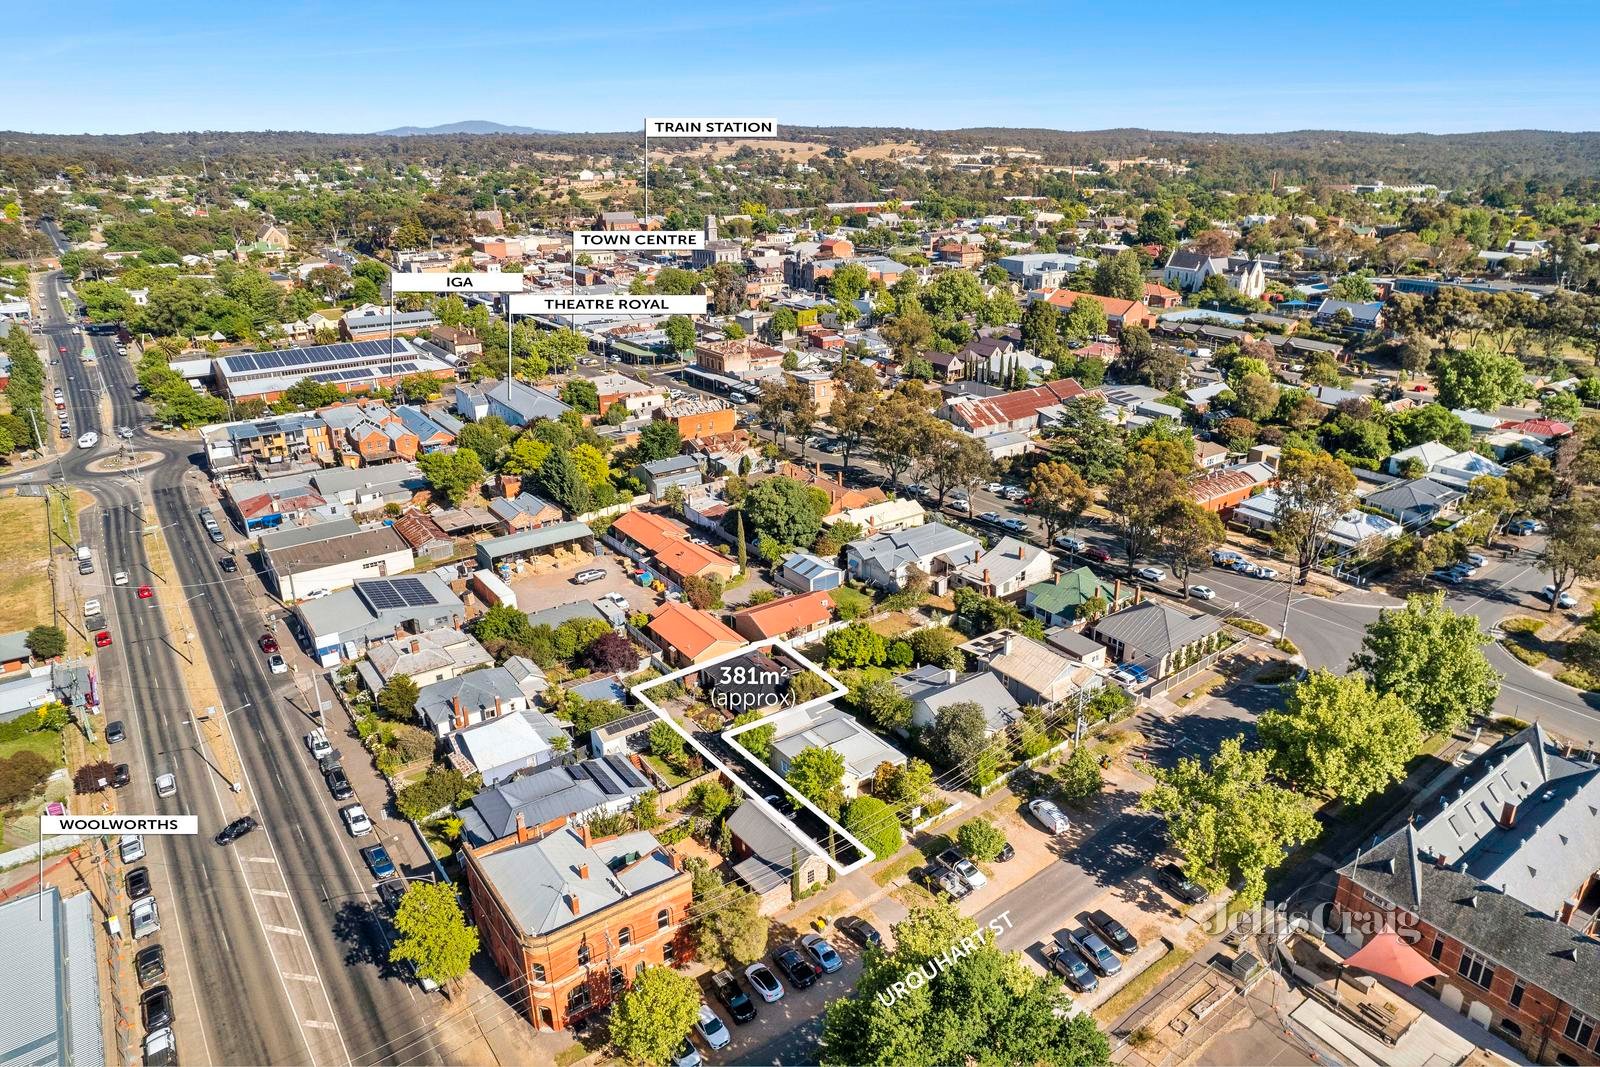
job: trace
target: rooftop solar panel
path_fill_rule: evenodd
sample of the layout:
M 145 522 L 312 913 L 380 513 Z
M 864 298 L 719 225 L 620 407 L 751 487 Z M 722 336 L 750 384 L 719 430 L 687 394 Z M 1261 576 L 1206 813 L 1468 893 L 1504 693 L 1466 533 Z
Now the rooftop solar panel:
M 403 599 L 406 606 L 413 607 L 431 606 L 437 604 L 437 599 L 418 578 L 396 578 L 391 583 L 395 592 Z

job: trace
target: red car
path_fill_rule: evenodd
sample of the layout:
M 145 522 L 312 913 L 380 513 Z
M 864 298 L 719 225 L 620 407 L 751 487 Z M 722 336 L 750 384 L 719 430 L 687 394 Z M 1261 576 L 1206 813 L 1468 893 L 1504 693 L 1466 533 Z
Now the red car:
M 1105 549 L 1098 546 L 1087 546 L 1080 554 L 1085 558 L 1096 562 L 1105 563 L 1110 562 L 1110 553 Z
M 269 634 L 263 634 L 259 640 L 259 646 L 264 653 L 270 654 L 279 652 L 279 646 L 274 637 Z
M 109 631 L 102 630 L 95 634 L 95 643 L 97 647 L 102 648 L 109 647 L 112 643 L 112 637 Z
M 149 599 L 153 597 L 153 590 L 151 586 L 147 585 L 142 585 L 137 588 L 137 597 L 140 599 Z

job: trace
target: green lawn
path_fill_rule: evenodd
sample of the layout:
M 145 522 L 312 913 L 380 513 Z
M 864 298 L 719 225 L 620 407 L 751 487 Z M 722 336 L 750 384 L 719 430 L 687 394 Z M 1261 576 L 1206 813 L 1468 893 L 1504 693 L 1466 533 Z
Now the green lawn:
M 30 629 L 38 624 L 50 622 L 52 617 L 52 594 L 48 571 L 49 543 L 45 527 L 45 513 L 40 498 L 0 497 L 0 529 L 6 532 L 0 539 L 0 632 Z

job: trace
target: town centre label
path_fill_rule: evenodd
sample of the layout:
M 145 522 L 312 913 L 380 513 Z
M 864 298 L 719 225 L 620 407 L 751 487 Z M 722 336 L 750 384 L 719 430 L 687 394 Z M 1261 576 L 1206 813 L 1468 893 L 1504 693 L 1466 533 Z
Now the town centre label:
M 643 295 L 621 294 L 582 295 L 570 294 L 514 294 L 509 299 L 511 313 L 521 315 L 586 315 L 599 316 L 638 315 L 704 315 L 707 311 L 707 297 L 703 295 Z
M 580 252 L 623 250 L 639 250 L 672 251 L 702 249 L 706 247 L 706 234 L 701 230 L 667 231 L 583 231 L 573 231 L 574 250 Z
M 646 118 L 645 123 L 646 136 L 653 138 L 676 137 L 730 136 L 735 137 L 777 137 L 777 123 L 775 118 Z

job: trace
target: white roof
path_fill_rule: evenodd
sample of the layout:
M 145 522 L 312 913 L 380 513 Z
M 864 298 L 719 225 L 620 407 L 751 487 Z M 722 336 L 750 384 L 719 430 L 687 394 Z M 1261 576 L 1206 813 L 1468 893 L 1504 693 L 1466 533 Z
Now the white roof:
M 527 718 L 519 714 L 509 714 L 496 717 L 458 732 L 454 739 L 464 753 L 481 772 L 524 760 L 550 750 L 551 746 L 537 732 Z

